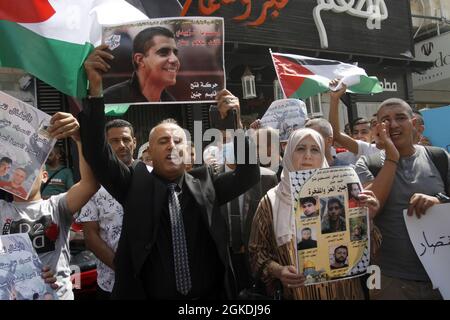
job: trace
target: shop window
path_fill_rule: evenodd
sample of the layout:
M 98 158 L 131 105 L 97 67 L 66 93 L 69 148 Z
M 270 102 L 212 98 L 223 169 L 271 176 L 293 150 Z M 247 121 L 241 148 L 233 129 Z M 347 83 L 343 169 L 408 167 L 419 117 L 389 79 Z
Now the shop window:
M 319 94 L 317 95 L 316 95 L 306 99 L 305 102 L 307 110 L 308 116 L 310 117 L 319 116 L 323 116 L 322 106 L 321 101 L 321 95 Z
M 276 78 L 273 83 L 274 93 L 274 100 L 278 100 L 286 98 L 285 97 L 279 82 Z

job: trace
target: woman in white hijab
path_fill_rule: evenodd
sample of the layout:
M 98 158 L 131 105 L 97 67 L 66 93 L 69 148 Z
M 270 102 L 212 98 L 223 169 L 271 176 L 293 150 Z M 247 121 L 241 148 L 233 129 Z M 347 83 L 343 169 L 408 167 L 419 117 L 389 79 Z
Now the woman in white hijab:
M 288 141 L 283 160 L 283 170 L 280 183 L 266 194 L 261 201 L 254 218 L 248 247 L 252 272 L 265 283 L 268 296 L 273 294 L 278 288 L 280 281 L 283 286 L 283 295 L 285 299 L 363 299 L 364 295 L 359 278 L 324 284 L 314 285 L 306 287 L 303 285 L 305 279 L 303 275 L 297 273 L 296 267 L 295 220 L 292 211 L 289 172 L 329 167 L 325 157 L 323 138 L 319 133 L 311 129 L 303 128 L 293 132 Z M 368 201 L 373 204 L 373 194 L 364 192 Z

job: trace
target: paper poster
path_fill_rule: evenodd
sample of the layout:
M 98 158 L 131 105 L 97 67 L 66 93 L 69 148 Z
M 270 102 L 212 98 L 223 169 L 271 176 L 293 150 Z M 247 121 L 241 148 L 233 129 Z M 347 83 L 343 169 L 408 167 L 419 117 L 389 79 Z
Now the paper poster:
M 23 199 L 27 199 L 32 188 L 32 186 L 56 141 L 49 136 L 47 129 L 51 116 L 19 100 L 0 91 L 0 188 L 5 190 Z
M 450 204 L 442 204 L 433 206 L 427 210 L 425 215 L 418 219 L 415 214 L 412 216 L 407 216 L 407 210 L 404 210 L 404 218 L 410 239 L 421 262 L 433 284 L 433 288 L 438 288 L 442 296 L 446 300 L 450 300 L 450 277 L 447 275 L 450 268 Z
M 55 292 L 49 285 L 45 283 L 41 276 L 43 266 L 38 256 L 33 247 L 28 234 L 24 233 L 7 235 L 0 236 L 0 300 L 56 300 L 57 297 Z
M 279 130 L 280 141 L 287 141 L 291 132 L 297 129 L 304 127 L 305 121 L 307 118 L 307 111 L 305 103 L 298 99 L 281 99 L 273 102 L 267 110 L 261 120 L 261 127 L 269 127 Z
M 365 274 L 370 262 L 370 229 L 367 208 L 360 207 L 359 202 L 354 198 L 362 189 L 359 179 L 353 168 L 349 167 L 338 167 L 294 172 L 290 173 L 291 183 L 291 188 L 296 225 L 297 261 L 298 270 L 306 276 L 305 285 L 320 283 L 353 277 Z
M 152 19 L 127 25 L 102 26 L 102 41 L 107 44 L 114 58 L 110 63 L 111 68 L 104 76 L 103 82 L 105 103 L 109 105 L 131 104 L 210 103 L 215 102 L 216 94 L 225 87 L 224 56 L 224 25 L 223 18 L 205 17 L 178 17 L 170 18 Z

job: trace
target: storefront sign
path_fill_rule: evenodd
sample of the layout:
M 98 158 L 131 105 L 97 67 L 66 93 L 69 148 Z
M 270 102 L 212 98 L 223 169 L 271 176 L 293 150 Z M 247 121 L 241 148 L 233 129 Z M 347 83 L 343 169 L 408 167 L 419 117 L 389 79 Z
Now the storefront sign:
M 317 5 L 313 11 L 314 20 L 318 30 L 320 38 L 321 48 L 328 48 L 328 38 L 321 15 L 321 11 L 331 11 L 337 13 L 346 13 L 358 18 L 367 19 L 366 25 L 368 30 L 381 29 L 381 21 L 388 19 L 388 11 L 384 0 L 357 0 L 349 0 L 348 2 L 340 0 L 317 0 Z
M 380 84 L 383 88 L 383 92 L 397 92 L 398 90 L 398 86 L 396 81 L 389 82 L 386 78 L 382 78 L 384 79 L 380 80 Z
M 375 76 L 380 80 L 380 84 L 383 88 L 383 92 L 378 94 L 370 95 L 354 95 L 355 100 L 358 102 L 381 102 L 387 99 L 392 98 L 408 99 L 407 94 L 407 85 L 405 75 L 403 70 L 399 69 L 393 69 L 386 71 L 381 72 L 373 67 L 367 67 L 367 72 Z
M 196 1 L 186 0 L 181 15 L 208 15 L 221 16 L 226 19 L 226 27 L 227 41 L 236 41 L 242 43 L 289 47 L 303 49 L 328 49 L 341 52 L 364 53 L 368 54 L 404 58 L 401 54 L 412 50 L 410 10 L 409 1 L 405 0 L 390 1 L 378 0 L 271 0 L 264 1 L 246 0 L 200 0 Z M 389 19 L 389 12 L 395 12 L 395 19 Z M 352 50 L 356 47 L 358 51 Z

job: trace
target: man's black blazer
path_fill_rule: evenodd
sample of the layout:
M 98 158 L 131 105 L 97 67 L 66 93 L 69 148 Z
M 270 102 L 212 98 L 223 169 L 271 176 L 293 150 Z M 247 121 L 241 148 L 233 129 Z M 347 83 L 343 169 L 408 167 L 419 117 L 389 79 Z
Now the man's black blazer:
M 116 274 L 113 297 L 120 299 L 145 299 L 146 296 L 141 279 L 141 273 L 143 265 L 154 245 L 157 235 L 162 207 L 167 199 L 167 189 L 153 174 L 148 172 L 145 164 L 141 162 L 130 168 L 124 165 L 114 154 L 106 139 L 104 130 L 105 120 L 103 98 L 92 98 L 85 101 L 84 109 L 79 115 L 84 156 L 99 181 L 105 188 L 124 208 L 124 214 L 122 230 L 115 258 L 115 270 Z M 228 230 L 226 218 L 220 211 L 220 205 L 224 204 L 243 193 L 259 181 L 260 177 L 258 164 L 243 164 L 237 166 L 236 171 L 215 175 L 210 167 L 202 166 L 185 174 L 185 182 L 202 211 L 202 216 L 209 227 L 210 234 L 215 243 L 225 271 L 224 282 L 226 297 L 231 298 L 236 297 L 236 289 L 228 245 Z M 246 138 L 246 159 L 248 160 L 249 145 Z M 160 272 L 170 272 L 168 269 Z

